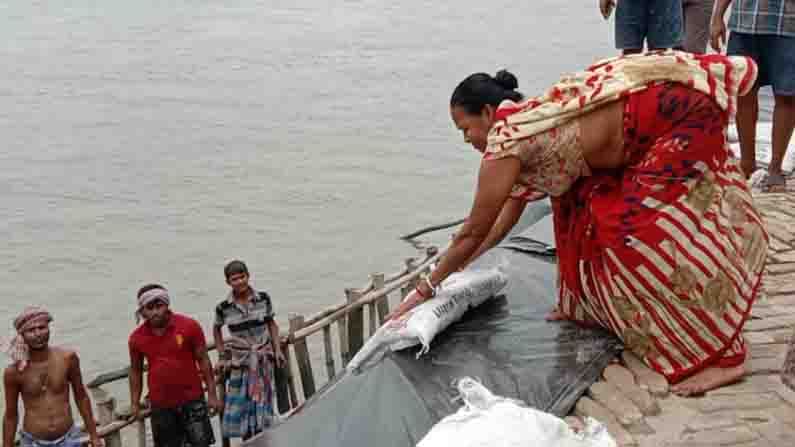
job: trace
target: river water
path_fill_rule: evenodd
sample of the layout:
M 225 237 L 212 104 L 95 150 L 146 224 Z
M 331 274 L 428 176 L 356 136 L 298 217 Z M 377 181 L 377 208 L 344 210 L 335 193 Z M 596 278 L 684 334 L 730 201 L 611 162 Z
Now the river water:
M 45 304 L 54 312 L 53 342 L 78 348 L 86 375 L 127 364 L 126 339 L 133 327 L 134 293 L 143 282 L 162 282 L 172 291 L 174 309 L 196 316 L 209 331 L 213 307 L 227 292 L 221 268 L 229 259 L 240 258 L 248 262 L 256 285 L 270 292 L 283 328 L 289 311 L 308 314 L 343 299 L 343 287 L 362 285 L 371 271 L 394 272 L 414 250 L 397 237 L 417 228 L 463 217 L 469 208 L 478 159 L 449 121 L 447 105 L 452 88 L 470 72 L 510 68 L 526 93 L 539 92 L 563 72 L 573 71 L 612 53 L 612 24 L 601 20 L 595 2 L 524 2 L 460 0 L 452 3 L 416 0 L 304 1 L 87 1 L 48 0 L 0 3 L 0 165 L 0 326 L 11 329 L 10 319 L 29 303 Z

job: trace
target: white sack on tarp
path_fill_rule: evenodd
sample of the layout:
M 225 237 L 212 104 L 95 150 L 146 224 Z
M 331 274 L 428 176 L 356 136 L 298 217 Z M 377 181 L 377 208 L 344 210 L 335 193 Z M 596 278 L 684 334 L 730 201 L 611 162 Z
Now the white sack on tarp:
M 756 127 L 756 161 L 761 165 L 768 165 L 772 157 L 772 122 L 759 122 Z M 789 143 L 782 166 L 782 170 L 787 173 L 791 173 L 795 168 L 795 136 L 794 134 Z M 736 126 L 733 124 L 728 127 L 727 139 L 730 144 L 731 151 L 736 158 L 741 158 L 741 151 Z
M 399 318 L 391 320 L 382 325 L 357 353 L 347 366 L 348 371 L 354 371 L 378 361 L 388 350 L 395 351 L 421 344 L 423 347 L 418 356 L 427 352 L 434 337 L 450 325 L 461 318 L 468 309 L 475 307 L 497 294 L 507 283 L 507 275 L 498 267 L 486 269 L 467 270 L 450 275 L 442 284 L 435 297 L 410 310 Z
M 456 385 L 464 402 L 464 406 L 455 413 L 442 419 L 429 431 L 416 447 L 516 447 L 520 446 L 547 447 L 613 447 L 617 445 L 603 425 L 591 418 L 584 418 L 585 426 L 580 432 L 574 432 L 565 421 L 553 415 L 525 406 L 521 401 L 495 396 L 481 384 L 469 377 L 458 380 Z

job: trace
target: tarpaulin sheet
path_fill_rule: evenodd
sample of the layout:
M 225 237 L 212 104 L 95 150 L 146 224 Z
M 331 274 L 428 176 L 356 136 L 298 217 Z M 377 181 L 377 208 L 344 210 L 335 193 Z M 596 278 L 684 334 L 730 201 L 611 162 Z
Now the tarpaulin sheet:
M 389 354 L 378 364 L 358 374 L 343 374 L 321 389 L 296 413 L 269 431 L 246 442 L 246 447 L 284 446 L 299 447 L 405 447 L 414 446 L 441 418 L 455 412 L 461 405 L 455 401 L 454 380 L 466 376 L 477 378 L 494 394 L 519 399 L 536 408 L 562 416 L 567 415 L 579 396 L 596 380 L 603 369 L 620 350 L 620 342 L 605 331 L 581 328 L 569 322 L 548 322 L 543 318 L 553 307 L 556 297 L 556 264 L 548 246 L 553 241 L 551 219 L 547 217 L 485 254 L 477 262 L 483 265 L 502 264 L 509 276 L 508 284 L 497 297 L 466 313 L 462 319 L 437 336 L 431 344 L 430 352 L 416 359 L 417 347 Z

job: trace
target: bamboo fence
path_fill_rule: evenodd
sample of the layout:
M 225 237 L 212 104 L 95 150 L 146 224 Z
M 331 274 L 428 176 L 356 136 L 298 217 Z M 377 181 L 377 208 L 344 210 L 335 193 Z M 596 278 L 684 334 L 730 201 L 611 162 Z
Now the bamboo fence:
M 308 317 L 298 314 L 289 314 L 289 330 L 280 342 L 288 364 L 285 368 L 276 368 L 274 372 L 275 395 L 279 414 L 283 417 L 287 417 L 344 369 L 347 364 L 366 341 L 384 321 L 390 309 L 390 295 L 404 297 L 415 287 L 421 275 L 430 271 L 431 265 L 438 260 L 440 253 L 437 247 L 425 247 L 422 259 L 412 258 L 405 259 L 402 270 L 388 276 L 382 273 L 373 273 L 365 287 L 345 289 L 345 300 Z M 105 441 L 107 447 L 122 447 L 122 429 L 135 425 L 138 447 L 147 447 L 147 421 L 151 413 L 150 409 L 145 409 L 138 420 L 130 420 L 129 411 L 118 408 L 117 401 L 106 389 L 110 384 L 124 380 L 129 381 L 130 366 L 101 374 L 86 384 L 94 400 L 99 434 Z M 219 397 L 223 399 L 225 387 L 223 383 L 217 383 Z M 222 439 L 224 447 L 229 447 L 229 439 Z M 310 342 L 310 338 L 315 341 L 322 336 L 322 342 Z M 214 344 L 210 344 L 208 349 L 215 350 Z M 87 444 L 88 438 L 84 437 L 83 444 Z M 315 369 L 322 368 L 325 374 Z M 223 416 L 218 414 L 219 423 Z

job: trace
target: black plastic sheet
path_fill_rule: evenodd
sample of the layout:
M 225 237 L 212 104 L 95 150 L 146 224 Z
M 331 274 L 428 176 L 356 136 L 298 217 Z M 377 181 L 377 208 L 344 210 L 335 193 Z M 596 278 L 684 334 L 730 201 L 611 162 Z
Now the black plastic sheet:
M 414 446 L 441 418 L 456 411 L 461 406 L 455 399 L 454 380 L 465 376 L 477 378 L 495 394 L 519 399 L 536 408 L 562 416 L 568 414 L 578 398 L 596 380 L 603 369 L 620 350 L 620 342 L 605 331 L 581 328 L 569 322 L 548 322 L 543 319 L 552 308 L 556 297 L 556 259 L 550 255 L 552 236 L 551 219 L 547 217 L 484 255 L 473 267 L 500 264 L 509 275 L 508 284 L 497 297 L 466 313 L 464 317 L 434 339 L 429 353 L 416 359 L 417 348 L 389 354 L 378 364 L 358 374 L 343 374 L 322 389 L 296 413 L 276 427 L 246 443 L 247 447 L 283 446 L 304 447 Z

